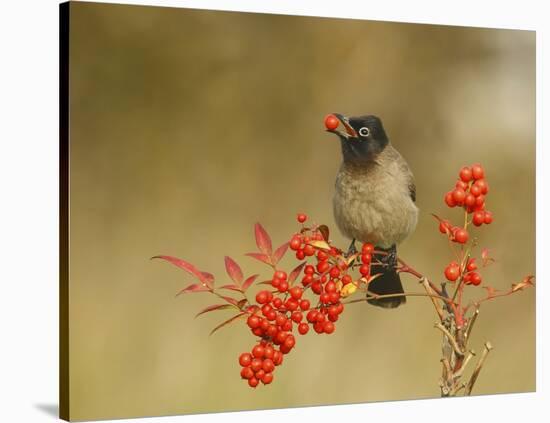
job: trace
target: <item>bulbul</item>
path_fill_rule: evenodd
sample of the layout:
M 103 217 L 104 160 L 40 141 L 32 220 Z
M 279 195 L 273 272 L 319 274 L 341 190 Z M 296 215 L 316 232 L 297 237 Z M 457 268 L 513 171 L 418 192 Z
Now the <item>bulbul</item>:
M 331 129 L 326 130 L 337 135 L 340 139 L 343 160 L 336 177 L 333 207 L 335 221 L 342 234 L 352 240 L 350 251 L 355 251 L 355 241 L 373 244 L 377 250 L 385 250 L 388 255 L 377 255 L 372 259 L 382 261 L 384 265 L 371 265 L 371 275 L 379 275 L 369 283 L 369 291 L 379 295 L 404 293 L 399 275 L 396 270 L 396 246 L 408 237 L 415 229 L 418 217 L 418 209 L 416 205 L 416 190 L 413 175 L 407 163 L 398 151 L 391 145 L 380 119 L 372 115 L 348 118 L 338 113 L 334 113 L 345 130 Z M 367 300 L 372 304 L 386 308 L 394 308 L 406 302 L 405 296 Z

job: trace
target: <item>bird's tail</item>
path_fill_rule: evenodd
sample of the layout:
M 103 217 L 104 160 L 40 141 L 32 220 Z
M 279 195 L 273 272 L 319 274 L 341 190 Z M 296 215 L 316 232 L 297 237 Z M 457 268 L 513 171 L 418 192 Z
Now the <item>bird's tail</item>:
M 383 295 L 402 293 L 404 292 L 400 277 L 395 268 L 379 265 L 371 265 L 371 276 L 379 275 L 369 283 L 368 290 L 374 294 Z M 406 302 L 406 296 L 399 296 L 395 297 L 376 299 L 369 299 L 368 302 L 374 305 L 385 308 L 395 308 Z M 385 257 L 381 255 L 375 256 L 374 258 L 377 262 Z

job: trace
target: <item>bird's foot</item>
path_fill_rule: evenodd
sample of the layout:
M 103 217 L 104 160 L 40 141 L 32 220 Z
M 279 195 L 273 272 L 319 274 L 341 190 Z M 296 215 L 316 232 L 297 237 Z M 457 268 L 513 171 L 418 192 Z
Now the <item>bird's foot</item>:
M 381 258 L 381 262 L 385 264 L 388 268 L 392 269 L 396 269 L 398 265 L 396 246 L 394 245 L 393 245 L 388 252 L 389 253 Z
M 355 239 L 353 239 L 350 245 L 346 254 L 346 257 L 349 257 L 357 253 L 358 252 L 355 245 Z

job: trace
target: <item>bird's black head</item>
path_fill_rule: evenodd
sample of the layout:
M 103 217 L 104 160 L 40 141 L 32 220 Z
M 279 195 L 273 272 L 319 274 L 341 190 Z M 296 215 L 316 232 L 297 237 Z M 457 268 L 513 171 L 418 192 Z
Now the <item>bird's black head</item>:
M 388 145 L 389 141 L 381 122 L 380 118 L 370 115 L 349 118 L 337 113 L 332 114 L 338 119 L 343 126 L 345 130 L 341 131 L 337 129 L 327 129 L 327 131 L 338 135 L 340 139 L 344 161 L 353 162 L 367 162 L 372 160 Z

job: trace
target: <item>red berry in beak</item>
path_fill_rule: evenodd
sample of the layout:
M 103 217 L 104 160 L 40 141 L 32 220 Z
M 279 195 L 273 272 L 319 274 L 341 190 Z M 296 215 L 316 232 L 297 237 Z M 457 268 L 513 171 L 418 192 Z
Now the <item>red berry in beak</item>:
M 324 123 L 327 130 L 333 130 L 337 128 L 339 124 L 339 121 L 337 117 L 332 114 L 330 114 L 325 117 Z

